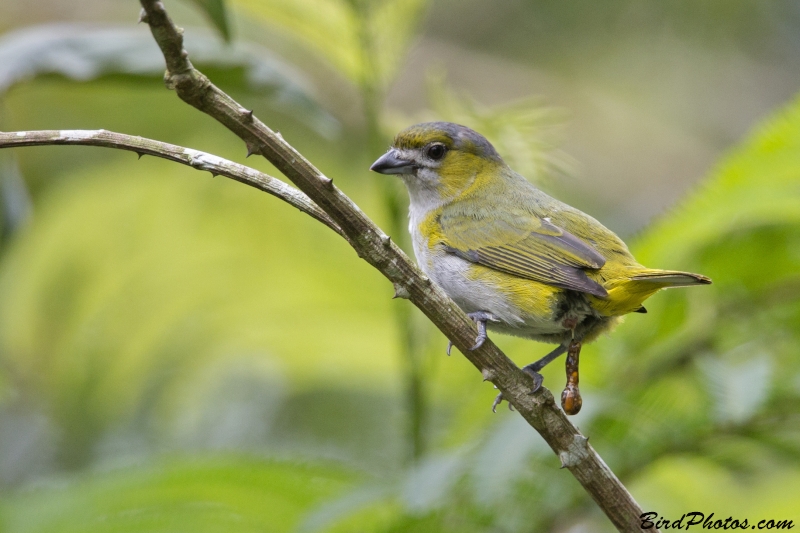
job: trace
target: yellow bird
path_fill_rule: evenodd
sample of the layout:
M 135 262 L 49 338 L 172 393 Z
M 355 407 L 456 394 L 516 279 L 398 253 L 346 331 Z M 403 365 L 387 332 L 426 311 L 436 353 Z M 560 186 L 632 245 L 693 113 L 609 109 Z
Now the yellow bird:
M 577 359 L 581 345 L 612 329 L 627 312 L 646 312 L 642 303 L 659 289 L 712 283 L 710 279 L 698 274 L 647 268 L 637 263 L 622 240 L 594 218 L 545 194 L 506 165 L 493 146 L 480 134 L 464 126 L 440 121 L 411 126 L 397 135 L 390 150 L 370 167 L 375 172 L 398 175 L 407 187 L 410 198 L 409 228 L 418 265 L 478 324 L 479 334 L 473 349 L 477 349 L 486 338 L 487 323 L 490 330 L 559 345 L 551 353 L 522 369 L 534 377 L 536 391 L 543 380 L 538 371 L 567 350 L 573 360 L 576 398 L 561 398 L 566 412 L 576 413 L 580 408 L 580 397 L 577 391 Z

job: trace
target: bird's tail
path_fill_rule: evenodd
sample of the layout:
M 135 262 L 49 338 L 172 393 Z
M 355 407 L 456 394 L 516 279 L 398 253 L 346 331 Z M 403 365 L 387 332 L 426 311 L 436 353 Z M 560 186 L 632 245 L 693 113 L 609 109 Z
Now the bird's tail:
M 696 285 L 704 285 L 712 283 L 711 279 L 703 275 L 679 271 L 657 270 L 653 269 L 640 272 L 630 278 L 631 280 L 651 283 L 660 288 L 680 287 Z
M 603 299 L 599 298 L 593 299 L 592 306 L 603 315 L 610 316 L 619 316 L 633 312 L 646 312 L 642 305 L 645 300 L 660 290 L 667 288 L 710 284 L 712 280 L 702 275 L 678 271 L 658 270 L 639 267 L 629 274 L 617 277 L 604 285 L 608 292 L 608 297 Z

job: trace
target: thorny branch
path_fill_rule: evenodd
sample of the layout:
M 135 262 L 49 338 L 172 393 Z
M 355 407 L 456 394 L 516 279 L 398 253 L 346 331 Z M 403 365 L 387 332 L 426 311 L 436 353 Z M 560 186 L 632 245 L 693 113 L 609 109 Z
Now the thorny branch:
M 306 195 L 278 179 L 246 166 L 200 151 L 150 139 L 102 130 L 45 130 L 41 131 L 0 132 L 0 148 L 52 145 L 85 145 L 119 149 L 135 152 L 139 157 L 146 155 L 158 157 L 189 166 L 198 170 L 208 171 L 214 176 L 221 175 L 253 187 L 281 199 L 317 220 L 345 238 L 337 224 Z
M 533 428 L 537 430 L 560 459 L 562 466 L 570 471 L 620 531 L 633 532 L 642 531 L 639 518 L 643 511 L 624 486 L 555 402 L 551 393 L 544 386 L 531 395 L 532 378 L 522 371 L 489 340 L 476 350 L 469 352 L 477 333 L 473 322 L 428 278 L 406 256 L 346 195 L 280 136 L 217 87 L 192 66 L 183 47 L 182 30 L 173 25 L 161 0 L 140 0 L 143 8 L 140 20 L 147 23 L 166 60 L 165 80 L 168 87 L 175 90 L 180 98 L 219 121 L 245 142 L 249 154 L 261 154 L 291 180 L 307 197 L 283 184 L 292 194 L 278 194 L 264 184 L 277 185 L 269 180 L 263 182 L 246 178 L 252 170 L 233 175 L 218 173 L 257 187 L 288 201 L 333 229 L 347 240 L 359 256 L 381 272 L 394 285 L 396 296 L 407 298 L 425 314 L 483 375 L 484 380 L 492 382 Z M 170 149 L 161 154 L 120 145 L 119 147 L 156 155 L 191 165 L 192 155 L 180 157 Z M 98 140 L 96 145 L 113 146 L 111 138 Z M 64 140 L 51 139 L 54 144 L 69 144 Z M 99 137 L 116 135 L 104 132 Z M 8 140 L 9 134 L 5 134 L 0 140 Z M 16 146 L 27 145 L 19 140 Z

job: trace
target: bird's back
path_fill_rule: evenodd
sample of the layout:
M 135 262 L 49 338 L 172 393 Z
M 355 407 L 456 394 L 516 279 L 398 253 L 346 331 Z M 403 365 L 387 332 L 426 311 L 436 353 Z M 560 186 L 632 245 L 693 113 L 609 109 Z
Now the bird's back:
M 589 290 L 582 291 L 592 308 L 604 316 L 619 316 L 642 309 L 642 302 L 662 288 L 710 283 L 709 278 L 695 274 L 646 268 L 637 262 L 624 242 L 613 232 L 589 215 L 546 194 L 512 170 L 504 166 L 501 179 L 483 180 L 480 175 L 475 176 L 473 191 L 467 191 L 457 200 L 443 206 L 441 215 L 444 220 L 452 213 L 454 219 L 470 222 L 476 240 L 486 241 L 486 225 L 480 220 L 490 219 L 509 228 L 505 235 L 513 235 L 515 228 L 525 228 L 526 218 L 546 221 L 579 239 L 604 258 L 604 263 L 599 268 L 581 267 L 586 277 L 604 289 L 605 295 Z M 559 286 L 557 280 L 553 280 L 552 285 Z M 447 227 L 442 233 L 447 237 Z M 501 211 L 495 206 L 503 206 Z
M 481 192 L 475 195 L 484 197 L 478 201 L 470 202 L 477 206 L 503 206 L 503 210 L 508 213 L 520 214 L 527 213 L 540 219 L 547 219 L 555 225 L 582 240 L 599 252 L 607 261 L 632 267 L 642 267 L 637 263 L 624 242 L 613 232 L 589 215 L 548 195 L 510 168 L 504 167 L 502 180 L 492 180 L 491 186 L 483 188 Z M 469 195 L 457 202 L 457 206 L 471 200 Z M 495 209 L 493 216 L 500 214 Z M 476 213 L 479 208 L 471 208 Z M 454 207 L 446 205 L 445 209 Z

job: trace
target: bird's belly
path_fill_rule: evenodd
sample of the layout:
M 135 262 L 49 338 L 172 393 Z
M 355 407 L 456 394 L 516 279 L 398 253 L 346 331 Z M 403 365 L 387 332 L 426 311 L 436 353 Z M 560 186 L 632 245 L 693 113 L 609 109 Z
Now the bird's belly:
M 561 336 L 570 329 L 564 325 L 558 303 L 564 291 L 536 282 L 519 278 L 472 263 L 446 252 L 416 250 L 421 269 L 438 284 L 464 312 L 489 311 L 500 321 L 488 324 L 491 329 L 508 334 L 552 342 L 561 342 L 550 337 Z

